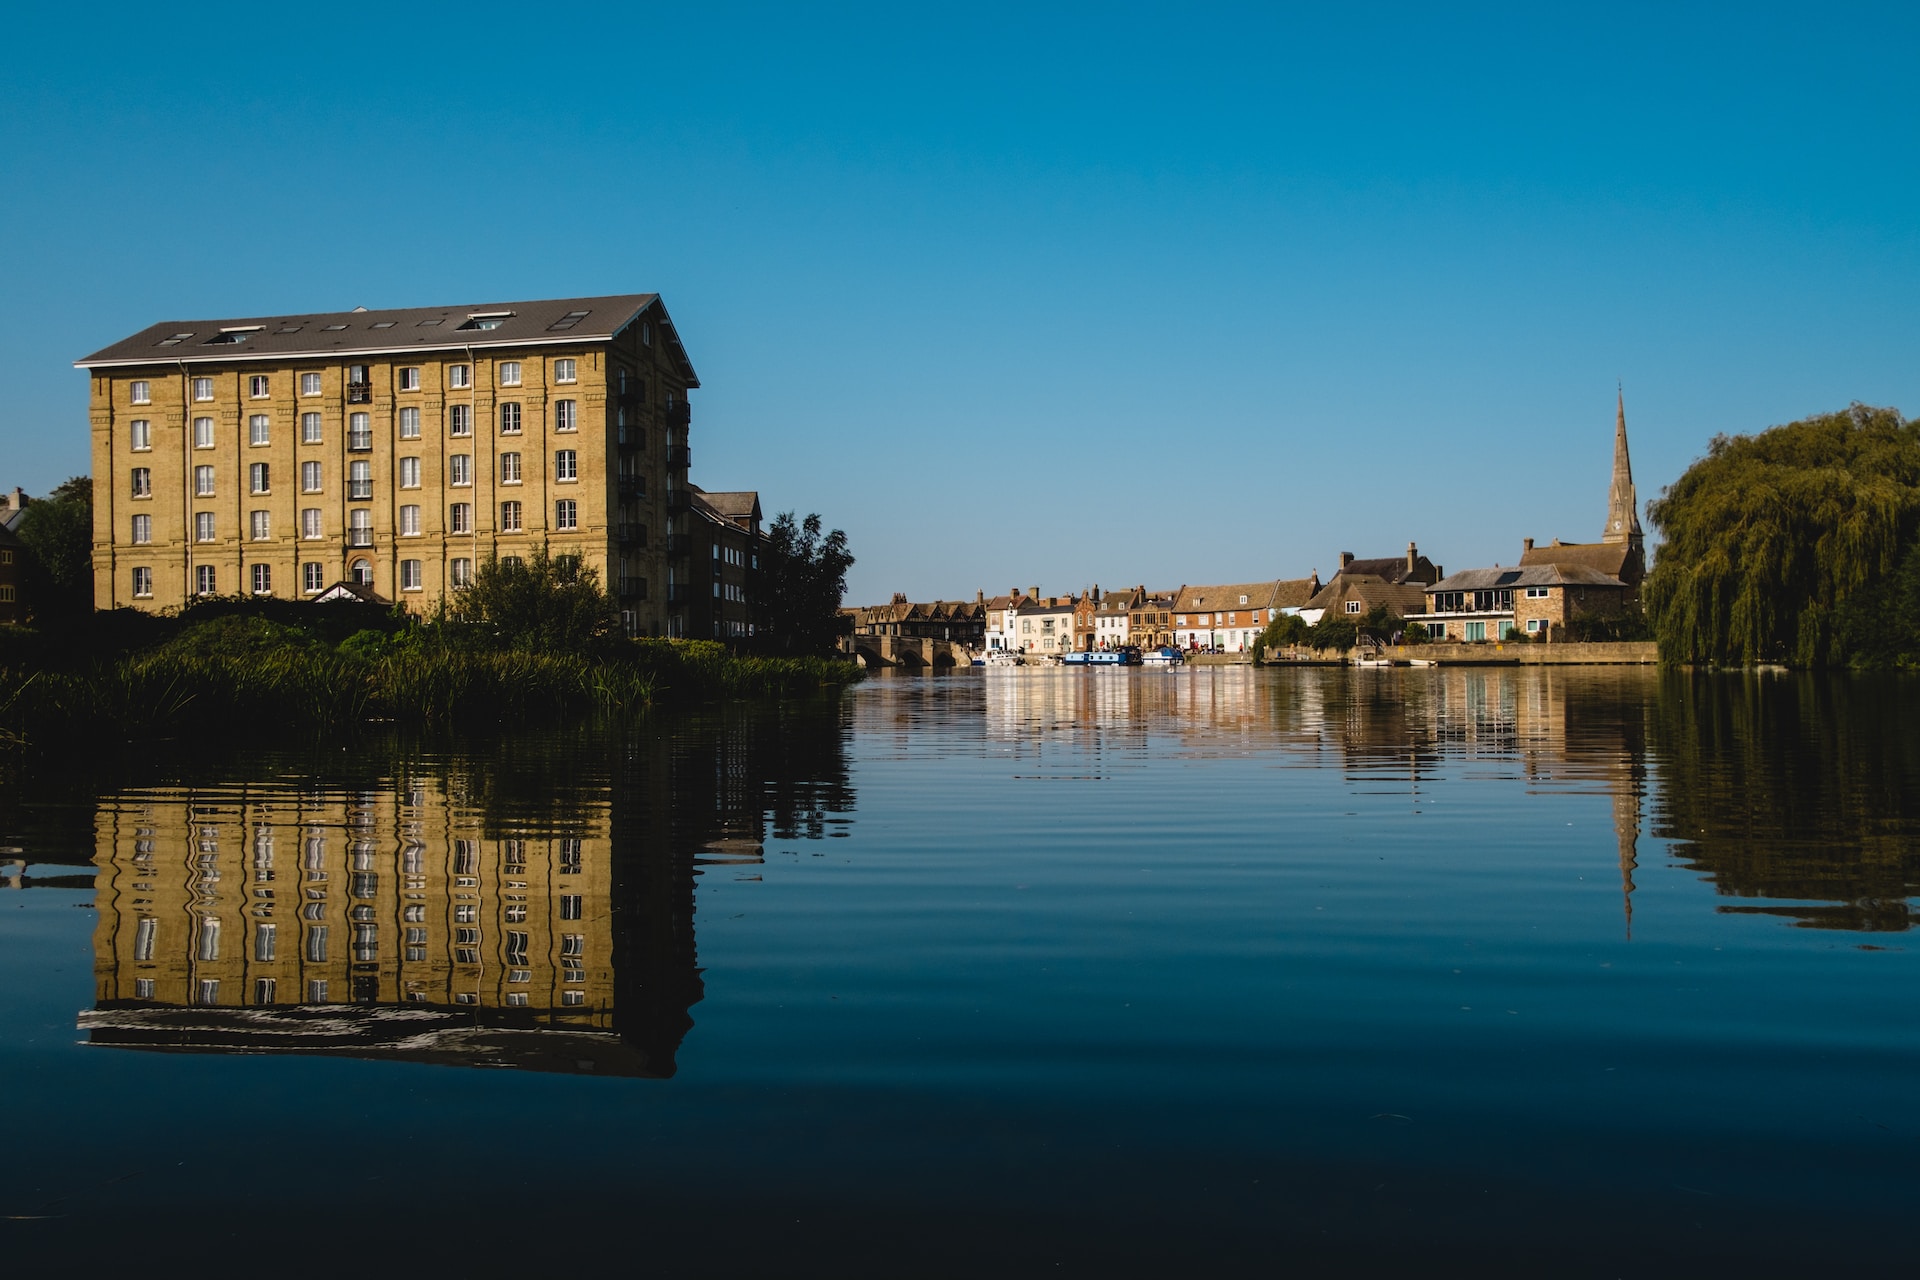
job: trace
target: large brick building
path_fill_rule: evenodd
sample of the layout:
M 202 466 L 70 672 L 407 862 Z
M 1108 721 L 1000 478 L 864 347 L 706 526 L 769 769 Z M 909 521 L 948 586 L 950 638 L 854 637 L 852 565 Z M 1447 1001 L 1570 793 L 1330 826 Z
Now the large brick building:
M 95 607 L 173 608 L 198 595 L 244 593 L 309 599 L 343 579 L 416 609 L 430 608 L 491 555 L 519 556 L 544 543 L 554 555 L 578 556 L 617 597 L 630 632 L 684 635 L 689 578 L 688 393 L 699 381 L 658 295 L 637 295 L 156 324 L 76 363 L 91 374 Z

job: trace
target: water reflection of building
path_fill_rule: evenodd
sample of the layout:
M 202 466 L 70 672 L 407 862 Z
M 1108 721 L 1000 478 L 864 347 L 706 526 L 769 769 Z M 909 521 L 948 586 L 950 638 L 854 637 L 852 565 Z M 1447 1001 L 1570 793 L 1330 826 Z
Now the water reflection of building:
M 768 821 L 790 839 L 819 834 L 826 813 L 851 809 L 838 724 L 792 730 L 808 742 L 797 751 L 748 716 L 687 722 L 673 735 L 637 733 L 613 753 L 557 747 L 533 760 L 479 759 L 447 771 L 411 766 L 335 788 L 276 784 L 142 790 L 101 805 L 97 822 L 96 1006 L 79 1018 L 92 1043 L 188 1051 L 304 1052 L 627 1075 L 669 1075 L 703 989 L 693 937 L 694 881 L 702 864 L 756 860 Z

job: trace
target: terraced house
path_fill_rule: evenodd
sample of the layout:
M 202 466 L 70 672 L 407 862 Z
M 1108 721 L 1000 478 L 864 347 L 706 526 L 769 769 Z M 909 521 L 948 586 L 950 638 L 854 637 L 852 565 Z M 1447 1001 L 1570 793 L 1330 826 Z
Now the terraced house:
M 75 363 L 90 373 L 96 607 L 174 608 L 197 596 L 240 593 L 309 599 L 344 581 L 423 611 L 464 583 L 489 556 L 524 556 L 539 544 L 591 567 L 618 597 L 626 627 L 635 634 L 685 634 L 690 591 L 689 391 L 700 385 L 660 297 L 636 295 L 158 323 Z

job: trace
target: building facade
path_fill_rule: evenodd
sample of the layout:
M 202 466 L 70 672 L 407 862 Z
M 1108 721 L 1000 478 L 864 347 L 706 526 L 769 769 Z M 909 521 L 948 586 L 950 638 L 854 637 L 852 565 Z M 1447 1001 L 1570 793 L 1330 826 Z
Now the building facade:
M 762 512 L 756 491 L 705 492 L 697 486 L 689 486 L 692 493 L 690 566 L 710 573 L 710 582 L 703 583 L 693 574 L 686 583 L 687 636 L 736 643 L 754 638 L 759 628 L 761 534 Z
M 442 600 L 490 556 L 522 556 L 544 543 L 552 554 L 576 556 L 618 597 L 629 632 L 684 635 L 689 580 L 688 392 L 700 385 L 660 297 L 643 294 L 483 305 L 160 323 L 76 362 L 90 377 L 96 608 L 176 609 L 198 596 L 239 593 L 308 599 L 345 580 L 421 611 Z
M 1339 571 L 1315 592 L 1298 614 L 1311 626 L 1327 615 L 1361 617 L 1378 607 L 1384 607 L 1391 616 L 1404 617 L 1421 613 L 1426 607 L 1425 588 L 1443 578 L 1443 570 L 1417 551 L 1416 543 L 1409 542 L 1405 557 L 1357 559 L 1349 552 L 1341 552 Z
M 1264 582 L 1183 587 L 1176 597 L 1172 620 L 1173 643 L 1180 648 L 1234 652 L 1252 651 L 1258 637 L 1280 609 L 1297 607 L 1303 580 L 1274 580 Z

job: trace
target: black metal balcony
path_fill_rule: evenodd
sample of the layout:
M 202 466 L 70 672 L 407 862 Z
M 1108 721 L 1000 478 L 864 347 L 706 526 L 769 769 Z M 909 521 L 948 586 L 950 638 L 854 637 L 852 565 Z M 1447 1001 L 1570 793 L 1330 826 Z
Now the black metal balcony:
M 646 496 L 645 476 L 623 474 L 618 477 L 618 494 L 622 501 L 642 499 Z
M 370 548 L 374 545 L 372 528 L 359 527 L 348 529 L 347 534 L 347 547 L 352 548 Z
M 623 600 L 644 600 L 648 598 L 647 580 L 643 577 L 635 576 L 621 576 L 615 582 L 616 595 Z
M 691 598 L 691 588 L 689 584 L 683 583 L 673 583 L 668 586 L 668 603 L 672 605 L 684 605 L 689 603 Z
M 616 392 L 616 397 L 619 403 L 629 407 L 633 407 L 644 404 L 644 396 L 641 385 L 637 380 L 620 384 Z
M 685 487 L 667 490 L 667 509 L 670 514 L 685 513 L 691 509 L 691 491 Z
M 692 536 L 684 533 L 669 533 L 667 537 L 666 546 L 668 556 L 672 558 L 684 558 L 690 555 L 692 550 Z
M 617 525 L 616 536 L 620 545 L 624 547 L 646 547 L 648 540 L 648 530 L 645 524 L 634 522 L 622 522 Z
M 690 468 L 690 447 L 684 445 L 668 447 L 666 463 L 669 469 L 684 470 Z
M 667 421 L 670 426 L 684 427 L 690 425 L 690 404 L 681 402 L 669 406 L 666 411 Z
M 616 430 L 616 446 L 621 449 L 637 449 L 645 447 L 647 437 L 645 428 L 635 425 L 619 425 Z
M 359 382 L 350 382 L 348 386 L 348 403 L 353 404 L 371 404 L 373 399 L 373 388 L 371 383 Z

